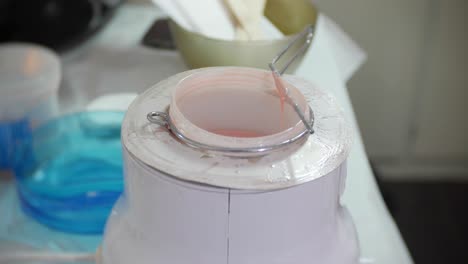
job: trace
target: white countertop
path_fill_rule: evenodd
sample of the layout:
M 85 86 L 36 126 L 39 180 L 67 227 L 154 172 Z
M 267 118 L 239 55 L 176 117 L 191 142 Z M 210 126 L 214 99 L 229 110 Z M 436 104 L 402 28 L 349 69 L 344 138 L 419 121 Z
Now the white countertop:
M 60 92 L 61 103 L 67 111 L 83 108 L 91 100 L 100 95 L 117 92 L 142 92 L 157 82 L 176 73 L 187 69 L 177 52 L 146 48 L 139 45 L 142 37 L 155 18 L 163 15 L 155 6 L 140 4 L 127 4 L 118 10 L 115 16 L 107 26 L 94 38 L 78 49 L 64 56 L 64 82 Z M 305 61 L 302 67 L 298 70 L 297 75 L 308 79 L 333 92 L 340 102 L 352 123 L 356 134 L 356 141 L 348 161 L 348 179 L 343 202 L 349 209 L 356 225 L 361 246 L 362 258 L 362 263 L 395 264 L 409 264 L 413 263 L 399 232 L 384 203 L 373 176 L 359 131 L 357 123 L 347 90 L 339 69 L 334 62 L 333 48 L 327 44 L 326 40 L 317 45 L 313 44 L 309 53 L 313 54 L 314 60 Z

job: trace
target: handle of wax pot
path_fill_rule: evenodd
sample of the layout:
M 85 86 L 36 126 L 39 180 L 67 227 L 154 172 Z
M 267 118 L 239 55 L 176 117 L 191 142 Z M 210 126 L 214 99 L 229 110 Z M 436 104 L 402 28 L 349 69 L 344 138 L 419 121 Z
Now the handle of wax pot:
M 171 122 L 169 116 L 167 112 L 153 111 L 147 114 L 147 120 L 152 123 L 155 124 L 165 127 L 170 130 L 172 130 Z M 305 117 L 301 112 L 299 105 L 292 100 L 290 100 L 290 102 L 293 106 L 301 119 L 304 125 L 309 132 L 311 134 L 315 133 L 313 128 L 315 120 L 314 112 L 313 112 L 311 107 L 309 105 L 309 109 L 310 121 L 307 121 Z
M 166 127 L 169 127 L 169 118 L 168 113 L 164 112 L 160 112 L 154 111 L 147 114 L 147 119 L 152 123 L 158 124 L 158 125 Z
M 280 76 L 284 74 L 289 66 L 297 59 L 298 59 L 300 55 L 304 53 L 311 44 L 312 40 L 314 36 L 314 30 L 315 30 L 313 25 L 307 25 L 303 30 L 292 39 L 272 60 L 268 65 L 272 71 Z M 277 65 L 280 60 L 283 61 L 287 52 L 297 43 L 298 43 L 302 40 L 300 39 L 304 39 L 304 42 L 300 48 L 291 56 L 289 56 L 289 60 L 288 58 L 281 69 L 278 68 Z
M 154 111 L 147 114 L 147 120 L 151 123 L 159 125 L 164 127 L 180 140 L 189 146 L 199 149 L 215 151 L 227 152 L 236 153 L 261 153 L 273 150 L 295 142 L 308 134 L 313 133 L 312 128 L 314 124 L 314 115 L 312 110 L 309 106 L 310 116 L 310 122 L 306 122 L 310 127 L 310 129 L 307 129 L 298 135 L 292 138 L 286 140 L 280 143 L 273 145 L 264 146 L 248 147 L 236 148 L 217 146 L 210 145 L 199 142 L 187 137 L 177 129 L 177 127 L 172 123 L 168 113 L 164 112 L 160 112 Z
M 268 65 L 272 72 L 274 76 L 280 79 L 289 66 L 297 59 L 298 59 L 300 55 L 304 53 L 310 45 L 314 36 L 314 27 L 311 25 L 309 25 L 304 28 L 305 29 L 301 32 L 278 53 Z M 289 93 L 286 88 L 285 94 L 288 100 L 294 108 L 295 111 L 299 117 L 310 134 L 314 134 L 313 125 L 314 119 L 313 112 L 309 106 L 311 117 L 312 122 L 310 123 L 307 121 L 300 108 L 298 104 L 289 96 Z M 285 54 L 297 43 L 304 38 L 305 38 L 304 42 L 300 48 L 300 49 L 287 59 L 284 59 Z M 286 60 L 283 68 L 279 69 L 276 64 L 281 60 Z
M 315 119 L 314 112 L 313 112 L 311 107 L 309 106 L 308 105 L 310 116 L 310 122 L 306 120 L 306 119 L 301 110 L 298 104 L 288 95 L 287 97 L 294 108 L 295 112 L 296 112 L 306 128 L 308 130 L 310 134 L 314 134 L 314 130 L 313 127 Z

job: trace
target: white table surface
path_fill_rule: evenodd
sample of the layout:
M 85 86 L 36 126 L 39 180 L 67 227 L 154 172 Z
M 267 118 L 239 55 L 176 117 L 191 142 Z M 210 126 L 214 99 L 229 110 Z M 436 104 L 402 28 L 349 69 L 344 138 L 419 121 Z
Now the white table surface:
M 64 68 L 64 78 L 60 93 L 61 103 L 66 112 L 84 108 L 89 101 L 103 94 L 119 92 L 142 92 L 160 80 L 187 69 L 177 52 L 140 47 L 141 38 L 154 20 L 164 14 L 154 6 L 142 4 L 126 4 L 119 10 L 109 24 L 96 36 L 81 47 L 63 56 Z M 348 161 L 348 178 L 343 203 L 349 208 L 357 228 L 362 254 L 362 263 L 391 264 L 408 264 L 413 263 L 399 232 L 382 199 L 369 164 L 346 86 L 341 79 L 338 68 L 333 61 L 333 51 L 325 40 L 312 47 L 310 51 L 316 60 L 306 60 L 296 74 L 332 91 L 338 99 L 353 125 L 356 135 L 356 140 Z M 6 185 L 0 183 L 0 195 Z

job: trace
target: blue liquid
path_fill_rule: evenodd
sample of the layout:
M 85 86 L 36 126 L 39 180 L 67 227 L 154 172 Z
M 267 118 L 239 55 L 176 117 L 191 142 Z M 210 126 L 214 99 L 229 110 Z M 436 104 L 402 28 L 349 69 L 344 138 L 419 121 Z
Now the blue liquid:
M 13 121 L 0 121 L 0 170 L 11 169 L 15 146 L 18 142 L 29 138 L 31 135 L 29 124 L 29 120 L 26 118 L 21 119 Z
M 120 140 L 120 128 L 124 113 L 116 112 L 84 112 L 63 117 L 45 125 L 34 132 L 31 139 L 23 143 L 16 156 L 14 172 L 18 183 L 18 191 L 23 208 L 25 212 L 40 222 L 50 227 L 69 232 L 86 233 L 102 233 L 105 223 L 114 203 L 121 194 L 123 186 L 122 154 Z

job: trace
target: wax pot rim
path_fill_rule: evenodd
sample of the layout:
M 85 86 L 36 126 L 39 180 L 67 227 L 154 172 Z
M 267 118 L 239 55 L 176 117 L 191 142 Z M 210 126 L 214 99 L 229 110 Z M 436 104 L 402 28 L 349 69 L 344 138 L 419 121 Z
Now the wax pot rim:
M 256 92 L 267 99 L 271 94 L 263 93 L 268 90 L 277 91 L 269 85 L 274 84 L 272 73 L 264 70 L 249 68 L 219 68 L 209 71 L 195 72 L 179 80 L 172 90 L 170 107 L 167 113 L 161 112 L 152 112 L 148 114 L 148 121 L 165 126 L 180 140 L 189 146 L 203 150 L 220 152 L 226 155 L 263 155 L 270 151 L 285 147 L 299 140 L 308 136 L 309 132 L 300 120 L 294 121 L 287 128 L 264 135 L 256 137 L 237 137 L 218 134 L 205 129 L 192 122 L 179 107 L 180 101 L 188 96 L 193 92 L 205 88 L 217 90 L 222 89 L 222 86 L 231 87 L 233 83 L 250 91 Z M 312 109 L 307 105 L 307 101 L 300 91 L 291 84 L 286 83 L 290 93 L 301 103 L 300 107 L 304 109 L 304 115 L 309 119 L 309 123 L 313 126 L 314 117 Z M 294 108 L 289 102 L 285 102 L 289 108 Z M 200 85 L 202 83 L 207 85 Z
M 287 74 L 284 78 L 289 81 L 303 93 L 310 106 L 315 109 L 316 131 L 306 141 L 293 151 L 276 151 L 253 161 L 249 159 L 219 155 L 208 155 L 203 151 L 197 150 L 184 145 L 160 126 L 152 124 L 146 119 L 147 112 L 156 111 L 165 111 L 171 99 L 171 89 L 182 79 L 196 72 L 220 69 L 246 69 L 239 67 L 214 67 L 192 70 L 174 75 L 158 83 L 143 93 L 130 105 L 122 126 L 122 142 L 128 154 L 145 166 L 154 170 L 155 177 L 162 173 L 177 179 L 204 185 L 231 189 L 252 190 L 271 190 L 287 188 L 320 178 L 337 169 L 348 156 L 352 142 L 352 130 L 336 100 L 327 90 L 321 89 L 309 81 Z
M 281 148 L 286 147 L 301 140 L 305 139 L 310 135 L 309 131 L 305 129 L 296 135 L 293 135 L 287 139 L 278 143 L 269 145 L 265 144 L 262 144 L 258 146 L 248 147 L 226 147 L 219 145 L 204 144 L 184 135 L 182 131 L 178 129 L 168 113 L 164 112 L 150 112 L 147 116 L 147 118 L 150 122 L 161 125 L 167 128 L 170 133 L 171 133 L 185 144 L 190 147 L 204 151 L 211 151 L 220 153 L 227 156 L 233 156 L 248 157 L 251 155 L 264 155 Z M 200 128 L 202 130 L 216 138 L 221 138 L 234 141 L 243 141 L 248 140 L 253 143 L 265 141 L 265 139 L 273 139 L 279 135 L 288 134 L 294 128 L 292 127 L 278 133 L 260 137 L 244 138 L 220 135 Z M 309 107 L 310 112 L 309 116 L 313 117 L 313 113 Z M 162 120 L 160 116 L 164 116 Z

